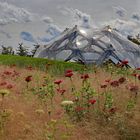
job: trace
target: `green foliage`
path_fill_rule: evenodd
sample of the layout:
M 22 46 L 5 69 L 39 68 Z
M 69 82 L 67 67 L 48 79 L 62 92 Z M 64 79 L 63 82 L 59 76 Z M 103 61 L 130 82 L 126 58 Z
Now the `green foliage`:
M 127 104 L 127 109 L 128 111 L 132 110 L 135 106 L 136 102 L 134 99 L 130 99 Z
M 113 97 L 111 93 L 106 93 L 105 96 L 106 100 L 105 98 L 105 108 L 111 109 L 110 108 L 112 107 L 113 103 Z

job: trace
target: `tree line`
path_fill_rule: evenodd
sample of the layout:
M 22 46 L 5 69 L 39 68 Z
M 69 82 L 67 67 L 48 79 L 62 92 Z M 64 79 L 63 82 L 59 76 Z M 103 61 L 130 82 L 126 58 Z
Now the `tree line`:
M 1 54 L 6 55 L 15 55 L 24 56 L 33 57 L 34 56 L 36 52 L 39 47 L 38 43 L 36 46 L 35 44 L 33 50 L 29 51 L 23 44 L 24 43 L 19 43 L 19 44 L 16 50 L 13 50 L 13 47 L 7 46 L 9 47 L 7 47 L 3 45 L 1 47 Z

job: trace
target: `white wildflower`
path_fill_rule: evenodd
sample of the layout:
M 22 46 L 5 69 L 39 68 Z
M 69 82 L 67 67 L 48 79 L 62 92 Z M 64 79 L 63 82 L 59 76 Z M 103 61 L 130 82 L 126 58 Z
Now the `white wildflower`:
M 63 106 L 69 105 L 73 105 L 75 103 L 72 101 L 62 101 L 61 104 Z

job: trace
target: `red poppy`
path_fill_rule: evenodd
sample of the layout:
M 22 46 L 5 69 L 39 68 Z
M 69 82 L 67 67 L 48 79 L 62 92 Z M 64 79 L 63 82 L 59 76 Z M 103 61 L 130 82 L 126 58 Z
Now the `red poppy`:
M 108 79 L 106 80 L 104 81 L 108 83 L 112 80 Z
M 102 84 L 101 87 L 102 88 L 107 88 L 107 85 L 106 84 Z
M 95 105 L 96 101 L 95 99 L 92 99 L 88 101 L 89 103 L 93 105 L 94 103 Z
M 8 86 L 7 84 L 7 89 L 12 89 L 13 87 L 13 85 L 9 84 Z
M 11 75 L 13 73 L 9 71 L 4 71 L 4 74 L 7 75 Z
M 133 76 L 136 77 L 139 75 L 137 73 L 132 73 L 134 74 L 130 74 Z
M 54 84 L 60 85 L 62 82 L 62 80 L 58 80 L 54 81 Z
M 74 71 L 70 70 L 66 70 L 65 74 L 66 73 L 72 73 Z
M 137 85 L 131 84 L 127 86 L 127 90 L 128 89 L 132 92 L 138 92 L 139 88 Z
M 140 80 L 140 75 L 138 75 L 138 79 Z
M 1 84 L 0 82 L 0 86 L 4 86 L 8 83 L 6 82 L 2 82 Z
M 67 91 L 64 89 L 57 89 L 57 92 L 61 94 L 62 95 Z
M 90 77 L 89 76 L 88 74 L 85 74 L 81 76 L 81 79 L 86 80 Z
M 136 68 L 136 70 L 140 70 L 140 66 L 139 68 Z
M 110 84 L 112 85 L 110 86 L 117 87 L 119 86 L 119 83 L 116 79 L 114 82 L 113 80 Z
M 28 82 L 32 81 L 32 76 L 27 76 L 25 79 L 26 82 Z
M 14 70 L 13 72 L 13 76 L 19 76 L 21 74 L 19 73 L 18 72 Z
M 121 78 L 120 77 L 118 81 L 121 85 L 122 84 L 126 81 L 126 78 L 122 77 Z
M 121 61 L 121 64 L 126 65 L 128 64 L 128 60 L 125 60 Z
M 71 78 L 73 75 L 73 73 L 71 71 L 70 73 L 67 73 L 66 72 L 65 77 L 67 77 Z

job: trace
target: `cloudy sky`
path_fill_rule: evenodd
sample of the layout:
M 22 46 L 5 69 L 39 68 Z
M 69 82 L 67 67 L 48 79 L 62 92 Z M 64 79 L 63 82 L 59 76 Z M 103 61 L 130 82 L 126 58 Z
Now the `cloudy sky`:
M 71 27 L 76 24 L 85 28 L 93 27 L 99 27 L 110 24 L 110 25 L 115 27 L 119 29 L 124 35 L 135 33 L 140 31 L 139 29 L 140 25 L 140 0 L 0 0 L 0 45 L 10 45 L 16 47 L 19 42 L 23 42 L 28 45 L 31 45 L 37 43 L 46 43 L 61 33 L 61 31 L 67 27 Z

